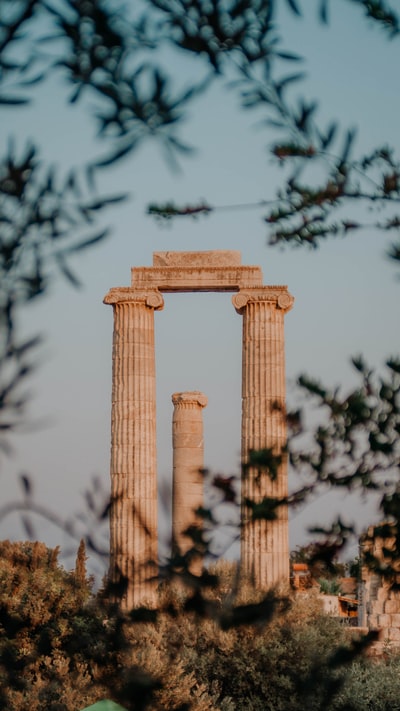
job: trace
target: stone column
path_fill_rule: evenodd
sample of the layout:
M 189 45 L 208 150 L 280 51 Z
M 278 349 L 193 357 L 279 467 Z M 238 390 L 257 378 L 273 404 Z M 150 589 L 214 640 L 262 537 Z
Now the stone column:
M 243 289 L 231 298 L 238 313 L 243 314 L 242 371 L 242 464 L 248 463 L 249 451 L 272 448 L 274 454 L 278 454 L 286 443 L 285 388 L 284 314 L 292 307 L 293 299 L 285 287 L 264 287 Z M 286 505 L 277 508 L 275 521 L 257 520 L 248 523 L 250 509 L 245 504 L 246 498 L 258 503 L 267 497 L 281 499 L 287 496 L 287 462 L 284 456 L 275 478 L 256 470 L 243 467 L 242 480 L 242 516 L 241 561 L 244 574 L 251 576 L 257 588 L 264 589 L 279 582 L 289 583 L 288 511 Z
M 174 406 L 172 438 L 173 450 L 173 483 L 172 528 L 173 552 L 178 552 L 184 556 L 194 545 L 193 540 L 183 532 L 193 525 L 201 527 L 202 520 L 194 514 L 197 509 L 203 506 L 203 475 L 201 471 L 204 467 L 204 447 L 202 409 L 207 405 L 207 397 L 199 391 L 173 393 L 172 400 Z M 202 559 L 198 557 L 188 566 L 192 573 L 201 573 Z
M 121 576 L 127 580 L 127 587 L 121 603 L 124 608 L 129 609 L 142 603 L 153 603 L 155 598 L 158 552 L 157 521 L 156 406 L 154 326 L 154 311 L 163 308 L 163 298 L 156 289 L 147 291 L 129 288 L 111 289 L 103 301 L 113 305 L 114 317 L 111 434 L 111 499 L 110 522 L 110 578 L 115 582 Z

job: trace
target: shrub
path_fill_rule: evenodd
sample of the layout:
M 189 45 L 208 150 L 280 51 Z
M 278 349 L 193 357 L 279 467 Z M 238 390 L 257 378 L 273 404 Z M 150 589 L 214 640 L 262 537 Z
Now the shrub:
M 47 548 L 43 543 L 35 542 L 14 543 L 3 541 L 0 546 L 0 708 L 22 711 L 67 711 L 81 708 L 94 699 L 92 684 L 97 672 L 95 660 L 100 651 L 102 621 L 95 609 L 90 607 L 91 583 L 82 572 L 81 566 L 79 575 L 65 571 L 57 562 L 58 550 Z
M 237 595 L 232 593 L 235 583 L 234 571 L 222 567 L 222 584 L 209 592 L 207 604 L 200 605 L 197 592 L 188 596 L 183 589 L 171 586 L 161 590 L 159 611 L 137 610 L 127 615 L 104 603 L 104 593 L 93 596 L 84 568 L 84 549 L 80 549 L 76 571 L 68 573 L 57 563 L 57 550 L 51 550 L 39 543 L 0 543 L 0 708 L 22 711 L 77 711 L 101 699 L 111 698 L 129 711 L 302 711 L 400 711 L 400 656 L 388 652 L 383 659 L 353 658 L 350 632 L 336 620 L 323 614 L 316 592 L 305 593 L 287 603 L 287 593 L 279 593 L 280 606 L 271 619 L 249 624 L 248 619 L 237 614 L 242 605 L 252 605 L 257 610 L 263 596 L 244 586 Z M 266 594 L 265 600 L 272 603 L 273 595 Z

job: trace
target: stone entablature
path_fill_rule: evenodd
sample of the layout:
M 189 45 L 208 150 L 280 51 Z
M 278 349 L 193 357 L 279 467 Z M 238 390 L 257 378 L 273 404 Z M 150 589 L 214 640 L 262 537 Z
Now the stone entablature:
M 178 292 L 236 291 L 245 287 L 262 286 L 262 273 L 259 266 L 241 266 L 240 252 L 232 251 L 205 252 L 163 252 L 153 253 L 153 267 L 133 267 L 131 271 L 132 278 L 131 283 L 132 287 L 139 288 L 154 287 L 163 292 L 180 293 Z

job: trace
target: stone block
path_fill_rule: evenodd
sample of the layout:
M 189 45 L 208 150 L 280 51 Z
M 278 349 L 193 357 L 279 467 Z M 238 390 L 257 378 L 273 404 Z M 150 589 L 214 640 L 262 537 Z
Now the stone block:
M 385 601 L 388 599 L 389 595 L 389 591 L 388 587 L 380 587 L 377 592 L 377 597 L 378 601 Z
M 192 411 L 190 413 L 190 419 L 186 420 L 181 419 L 177 420 L 176 417 L 173 423 L 173 436 L 179 439 L 181 436 L 193 434 L 202 437 L 202 427 L 201 412 L 199 413 L 201 417 L 197 417 L 197 413 L 195 413 L 196 417 L 194 419 Z
M 247 287 L 257 287 L 262 285 L 262 273 L 260 267 L 254 266 L 174 266 L 168 267 L 132 267 L 131 285 L 136 289 L 157 289 L 161 292 L 179 293 L 188 292 L 234 292 Z
M 385 612 L 389 612 L 391 611 L 385 609 L 385 606 L 387 601 L 380 601 L 376 600 L 371 603 L 371 611 L 372 613 L 377 615 L 382 614 Z
M 391 626 L 391 615 L 387 614 L 382 614 L 378 615 L 378 627 L 381 628 L 387 628 Z
M 153 267 L 190 266 L 199 266 L 203 267 L 210 266 L 237 266 L 241 265 L 241 252 L 237 250 L 214 250 L 210 251 L 191 251 L 179 252 L 175 251 L 153 252 Z
M 400 629 L 396 628 L 389 628 L 387 632 L 387 636 L 390 641 L 400 642 Z
M 191 434 L 189 433 L 183 433 L 179 435 L 179 440 L 174 442 L 174 450 L 177 454 L 180 450 L 184 450 L 181 456 L 186 456 L 184 453 L 188 450 L 201 450 L 203 447 L 203 435 L 196 432 Z M 187 456 L 191 456 L 188 451 Z M 195 455 L 195 451 L 193 454 Z
M 393 627 L 400 628 L 400 611 L 399 613 L 395 613 L 391 614 L 391 626 Z
M 387 613 L 391 614 L 395 614 L 400 612 L 400 601 L 396 600 L 386 600 L 384 604 L 384 612 Z

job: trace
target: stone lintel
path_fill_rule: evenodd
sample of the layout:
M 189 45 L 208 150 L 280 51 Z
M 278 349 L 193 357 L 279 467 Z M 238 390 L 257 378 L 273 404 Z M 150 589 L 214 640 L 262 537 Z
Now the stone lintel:
M 288 287 L 285 285 L 274 285 L 272 286 L 263 286 L 255 288 L 249 288 L 241 289 L 238 293 L 233 295 L 232 300 L 233 305 L 238 313 L 241 313 L 248 303 L 263 302 L 269 302 L 274 303 L 276 307 L 286 312 L 290 310 L 294 303 L 294 298 L 288 291 Z
M 183 252 L 179 251 L 153 252 L 153 267 L 195 267 L 193 266 L 201 267 L 222 266 L 229 267 L 241 265 L 241 255 L 240 251 L 230 250 L 214 250 L 210 251 L 187 251 Z
M 132 267 L 132 287 L 139 288 L 156 288 L 162 292 L 231 292 L 247 287 L 256 287 L 262 285 L 262 272 L 259 266 L 203 266 L 199 265 L 189 266 L 180 266 L 152 267 Z

